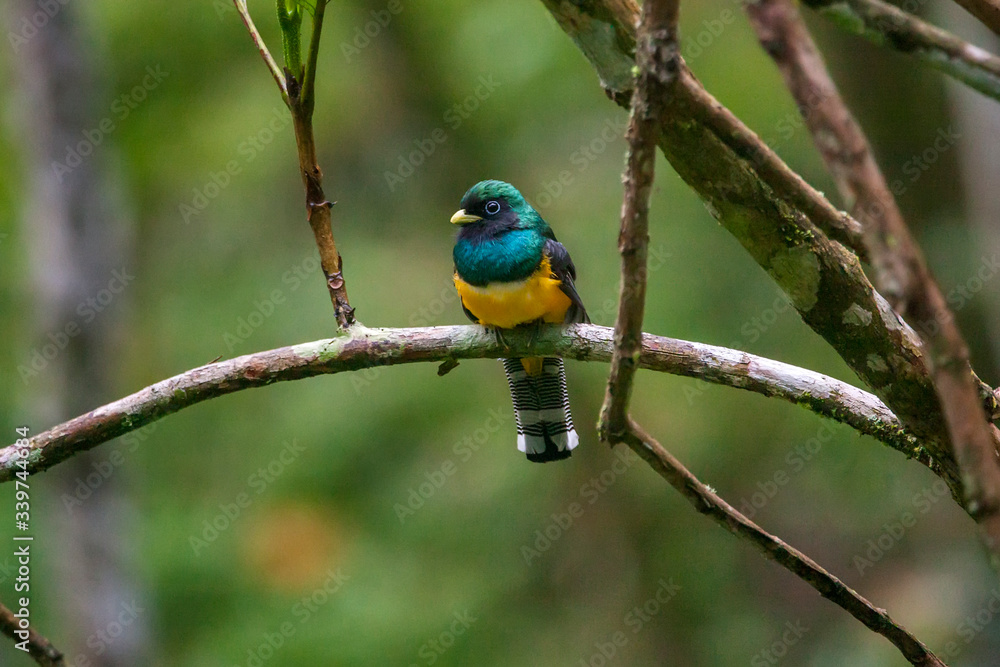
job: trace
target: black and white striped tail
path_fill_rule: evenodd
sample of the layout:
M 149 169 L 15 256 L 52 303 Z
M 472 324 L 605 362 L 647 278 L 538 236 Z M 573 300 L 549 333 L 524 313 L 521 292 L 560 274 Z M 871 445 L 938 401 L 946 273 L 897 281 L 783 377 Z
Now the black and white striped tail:
M 547 357 L 543 359 L 526 360 L 531 368 L 540 364 L 540 372 L 528 374 L 521 359 L 502 359 L 514 404 L 518 435 L 518 449 L 526 454 L 529 460 L 535 462 L 546 462 L 568 458 L 579 441 L 572 421 L 565 377 L 564 364 L 561 358 Z

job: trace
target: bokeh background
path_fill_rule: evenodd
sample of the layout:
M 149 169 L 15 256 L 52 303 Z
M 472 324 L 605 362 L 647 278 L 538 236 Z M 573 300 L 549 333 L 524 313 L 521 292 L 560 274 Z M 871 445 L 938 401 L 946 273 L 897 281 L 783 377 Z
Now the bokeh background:
M 32 620 L 78 665 L 244 666 L 325 665 L 904 665 L 898 651 L 805 585 L 700 515 L 645 466 L 599 445 L 593 432 L 607 368 L 570 361 L 569 386 L 582 443 L 571 461 L 532 466 L 516 450 L 509 396 L 499 363 L 468 360 L 443 378 L 428 364 L 325 377 L 243 392 L 197 405 L 32 478 Z M 0 70 L 0 438 L 10 443 L 19 424 L 37 431 L 156 381 L 212 360 L 330 336 L 335 325 L 303 209 L 292 131 L 275 88 L 230 4 L 224 0 L 46 2 L 7 0 Z M 483 177 L 510 180 L 536 205 L 575 257 L 580 291 L 596 323 L 612 325 L 618 280 L 617 237 L 626 114 L 605 98 L 593 70 L 538 2 L 333 0 L 328 8 L 318 80 L 317 143 L 352 302 L 368 327 L 464 323 L 450 283 L 453 212 L 466 188 Z M 632 414 L 707 483 L 890 613 L 953 665 L 992 665 L 1000 653 L 1000 624 L 990 606 L 1000 593 L 970 521 L 922 466 L 849 429 L 777 400 L 660 374 L 642 373 L 635 391 Z M 996 276 L 998 106 L 899 56 L 840 33 L 807 14 L 839 85 L 868 133 L 888 179 L 905 184 L 899 200 L 972 344 L 976 369 L 992 385 L 1000 381 L 1000 284 Z M 651 211 L 652 258 L 646 331 L 748 350 L 859 383 L 853 373 L 800 321 L 767 277 L 661 159 Z M 682 2 L 683 53 L 704 84 L 810 181 L 840 203 L 789 97 L 734 1 Z M 13 487 L 0 494 L 0 600 L 14 603 Z M 945 0 L 928 0 L 916 10 L 991 49 L 998 45 Z M 271 2 L 251 1 L 251 9 L 274 54 L 280 52 Z M 32 664 L 3 640 L 0 665 Z M 32 34 L 23 21 L 47 7 L 50 14 Z M 77 164 L 66 151 L 89 141 Z

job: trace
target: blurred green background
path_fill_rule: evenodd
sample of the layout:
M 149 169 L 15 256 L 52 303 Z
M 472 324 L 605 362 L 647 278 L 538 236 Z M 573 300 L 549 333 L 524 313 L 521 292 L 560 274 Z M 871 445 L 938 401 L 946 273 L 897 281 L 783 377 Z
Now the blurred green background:
M 569 387 L 582 444 L 570 461 L 539 467 L 517 452 L 509 394 L 498 362 L 466 361 L 444 378 L 428 363 L 286 383 L 201 403 L 33 479 L 32 621 L 76 664 L 235 665 L 904 665 L 897 650 L 809 588 L 697 513 L 645 465 L 598 445 L 594 433 L 607 367 L 569 362 Z M 8 3 L 0 67 L 0 433 L 6 443 L 25 422 L 34 431 L 207 361 L 330 336 L 335 325 L 303 209 L 292 131 L 275 88 L 230 3 L 218 0 L 135 3 L 93 0 L 59 5 L 58 18 L 80 35 L 80 50 L 96 75 L 68 146 L 110 118 L 114 124 L 82 164 L 97 173 L 117 212 L 106 221 L 127 233 L 109 266 L 134 278 L 99 311 L 48 322 L 38 314 L 45 278 L 60 267 L 38 266 L 38 208 L 28 203 L 41 159 L 31 128 L 53 110 L 32 105 L 33 66 L 13 39 L 34 2 Z M 509 180 L 535 204 L 576 259 L 579 290 L 597 324 L 612 325 L 618 284 L 617 236 L 626 114 L 606 99 L 590 66 L 538 1 L 425 3 L 335 0 L 328 7 L 317 87 L 316 141 L 351 299 L 365 326 L 464 324 L 451 284 L 452 214 L 466 188 L 485 177 Z M 968 517 L 940 492 L 928 470 L 871 440 L 778 400 L 645 372 L 638 377 L 632 413 L 694 472 L 737 507 L 752 502 L 755 520 L 838 575 L 955 665 L 990 665 L 1000 653 L 1000 627 L 988 605 L 1000 592 Z M 997 194 L 977 185 L 962 151 L 983 151 L 985 121 L 968 110 L 983 104 L 906 59 L 847 37 L 809 16 L 834 74 L 875 146 L 887 178 L 907 183 L 900 200 L 946 292 L 967 285 L 998 244 L 994 230 L 973 220 Z M 787 308 L 776 287 L 661 159 L 653 199 L 647 332 L 745 349 L 859 383 L 838 357 Z M 682 51 L 703 83 L 810 181 L 840 203 L 773 65 L 761 51 L 736 2 L 682 3 Z M 52 406 L 73 355 L 59 353 L 35 376 L 18 372 L 70 320 L 110 350 L 98 370 L 106 378 Z M 986 279 L 957 310 L 983 378 L 1000 381 L 991 325 L 998 310 L 998 284 Z M 0 534 L 0 601 L 14 605 L 13 521 L 3 520 Z M 280 52 L 272 3 L 252 1 L 249 6 L 275 55 Z M 915 171 L 914 162 L 951 125 L 963 139 Z M 923 6 L 931 17 L 971 36 L 978 34 L 948 8 Z M 97 299 L 114 275 L 101 272 L 76 288 Z M 29 665 L 31 660 L 2 640 L 0 665 Z M 13 487 L 0 486 L 0 518 L 13 516 Z M 151 70 L 159 82 L 136 94 Z M 573 502 L 583 509 L 567 526 Z

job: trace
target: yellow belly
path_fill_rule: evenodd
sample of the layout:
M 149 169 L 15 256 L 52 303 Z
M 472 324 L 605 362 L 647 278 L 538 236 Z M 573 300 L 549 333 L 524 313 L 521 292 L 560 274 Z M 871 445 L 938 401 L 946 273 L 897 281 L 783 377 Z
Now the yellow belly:
M 454 279 L 455 285 L 463 304 L 483 325 L 501 328 L 509 328 L 539 320 L 549 323 L 562 323 L 571 304 L 569 297 L 560 289 L 560 281 L 552 276 L 549 260 L 545 258 L 535 273 L 525 280 L 509 283 L 491 283 L 483 287 L 472 286 L 461 279 L 456 272 Z

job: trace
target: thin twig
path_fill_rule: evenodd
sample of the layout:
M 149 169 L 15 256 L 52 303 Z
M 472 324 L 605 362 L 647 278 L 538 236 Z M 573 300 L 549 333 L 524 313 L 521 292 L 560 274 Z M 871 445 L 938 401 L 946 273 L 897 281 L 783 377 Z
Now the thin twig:
M 971 44 L 882 0 L 802 0 L 804 4 L 827 16 L 846 31 L 863 37 L 875 43 L 916 57 L 935 68 L 992 98 L 1000 100 L 1000 59 L 981 48 Z
M 307 217 L 319 251 L 321 263 L 337 322 L 341 330 L 354 324 L 354 308 L 350 305 L 343 273 L 342 259 L 332 233 L 332 208 L 334 203 L 327 199 L 322 186 L 322 172 L 318 163 L 312 122 L 315 99 L 315 82 L 319 47 L 327 0 L 317 0 L 303 82 L 295 82 L 290 94 L 290 104 L 298 153 L 300 171 L 305 189 Z
M 609 362 L 613 351 L 613 328 L 582 324 L 565 327 L 545 327 L 536 333 L 515 330 L 505 334 L 503 346 L 483 328 L 474 325 L 400 329 L 370 329 L 357 325 L 341 336 L 247 355 L 196 368 L 160 382 L 29 438 L 28 471 L 41 472 L 72 456 L 187 407 L 218 396 L 285 381 L 396 364 L 484 358 L 494 359 L 503 355 L 532 356 L 556 355 L 582 361 Z M 645 334 L 639 367 L 694 378 L 716 384 L 743 389 L 803 406 L 816 413 L 848 425 L 923 463 L 940 475 L 941 470 L 912 434 L 908 433 L 893 413 L 876 397 L 856 387 L 822 374 L 736 350 Z M 19 449 L 12 445 L 0 450 L 0 482 L 12 480 Z M 701 387 L 688 395 L 690 401 L 702 393 Z
M 894 622 L 884 610 L 879 609 L 801 552 L 765 531 L 732 507 L 699 480 L 657 442 L 631 421 L 622 440 L 692 504 L 697 511 L 708 516 L 734 534 L 748 541 L 766 556 L 781 565 L 813 587 L 824 597 L 840 606 L 871 630 L 883 636 L 896 646 L 911 664 L 923 667 L 945 667 L 944 663 L 901 626 Z
M 313 28 L 310 40 L 301 95 L 301 102 L 306 113 L 311 119 L 314 106 L 314 92 L 320 40 L 325 11 L 328 0 L 317 0 L 315 12 L 313 18 Z
M 980 522 L 986 542 L 994 556 L 1000 559 L 1000 467 L 997 457 L 1000 446 L 996 430 L 986 419 L 978 380 L 970 368 L 968 349 L 943 296 L 905 222 L 886 181 L 874 159 L 868 141 L 839 94 L 808 31 L 790 0 L 763 0 L 745 5 L 761 43 L 777 62 L 824 159 L 845 198 L 852 203 L 855 215 L 865 226 L 864 238 L 876 273 L 876 286 L 889 296 L 897 312 L 906 317 L 920 333 L 939 400 L 964 478 L 964 496 L 968 511 Z M 933 321 L 937 327 L 920 326 Z
M 320 38 L 326 5 L 326 0 L 317 0 L 307 62 L 304 74 L 287 68 L 283 73 L 271 57 L 246 8 L 246 0 L 233 0 L 246 26 L 280 88 L 283 99 L 291 112 L 295 136 L 301 177 L 304 185 L 307 217 L 319 252 L 321 264 L 338 327 L 345 329 L 354 323 L 354 308 L 350 305 L 343 273 L 343 262 L 332 233 L 332 219 L 331 210 L 334 204 L 326 198 L 322 185 L 322 172 L 318 164 L 312 121 L 314 102 L 314 86 Z M 285 64 L 296 68 L 299 58 L 299 32 L 301 19 L 294 21 L 280 21 L 282 30 L 294 30 L 295 34 L 283 34 L 283 39 L 295 62 Z M 305 81 L 298 80 L 301 75 Z
M 288 91 L 284 75 L 267 48 L 249 13 L 245 0 L 234 0 L 234 4 L 253 41 L 279 88 L 283 99 L 287 105 L 289 101 Z
M 996 0 L 955 0 L 955 2 L 975 17 L 983 24 L 996 34 L 1000 36 L 1000 1 Z
M 20 645 L 26 647 L 29 655 L 34 659 L 36 663 L 45 667 L 64 667 L 65 663 L 63 654 L 53 646 L 51 642 L 31 627 L 27 629 L 22 629 L 19 618 L 15 616 L 13 612 L 0 602 L 0 631 L 14 640 L 16 646 L 20 649 Z
M 677 38 L 678 0 L 647 0 L 643 5 L 637 37 L 636 62 L 638 70 L 627 132 L 628 149 L 627 162 L 623 177 L 624 191 L 618 247 L 622 258 L 619 309 L 615 327 L 615 353 L 612 359 L 607 388 L 598 426 L 599 435 L 603 441 L 610 442 L 610 433 L 621 433 L 626 427 L 629 398 L 642 347 L 642 326 L 646 293 L 649 199 L 653 183 L 656 152 L 660 134 L 660 119 L 672 86 L 676 83 L 678 67 Z

